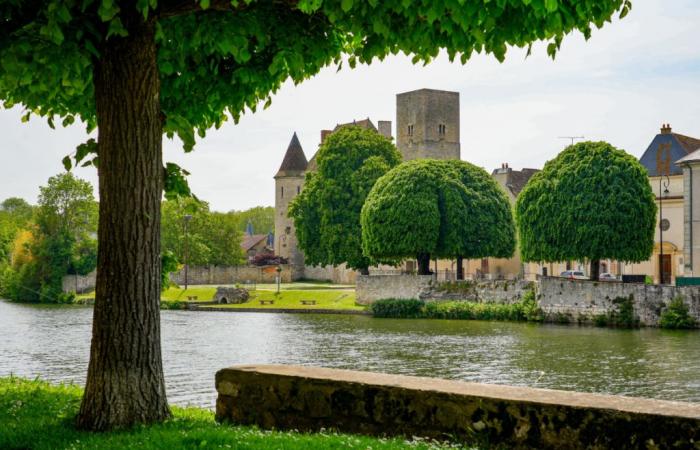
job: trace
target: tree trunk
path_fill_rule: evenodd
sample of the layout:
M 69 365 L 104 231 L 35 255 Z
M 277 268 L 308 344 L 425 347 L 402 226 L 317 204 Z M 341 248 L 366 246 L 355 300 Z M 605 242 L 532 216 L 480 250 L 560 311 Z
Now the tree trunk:
M 590 279 L 596 281 L 600 280 L 599 279 L 600 271 L 600 260 L 596 259 L 590 262 Z
M 423 254 L 419 254 L 417 258 L 418 264 L 418 275 L 430 275 L 430 254 Z
M 360 276 L 361 275 L 369 275 L 369 268 L 367 267 L 363 267 L 359 269 Z
M 162 145 L 162 120 L 159 100 L 160 86 L 156 55 L 154 22 L 144 22 L 141 17 L 121 17 L 130 34 L 127 38 L 112 37 L 100 48 L 101 56 L 95 66 L 94 77 L 99 149 L 99 195 L 98 266 L 90 359 L 85 390 L 77 421 L 79 428 L 100 431 L 165 420 L 170 415 L 165 392 L 160 339 L 160 208 L 163 186 Z
M 457 280 L 463 280 L 464 278 L 463 258 L 459 255 L 457 258 Z

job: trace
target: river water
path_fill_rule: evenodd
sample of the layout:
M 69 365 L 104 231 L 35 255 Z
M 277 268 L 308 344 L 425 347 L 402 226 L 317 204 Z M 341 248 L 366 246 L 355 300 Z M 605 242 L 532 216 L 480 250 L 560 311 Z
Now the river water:
M 481 382 L 649 397 L 662 399 L 700 402 L 700 331 L 673 332 L 654 329 L 620 330 L 586 327 L 469 321 L 376 319 L 364 316 L 168 311 L 162 311 L 162 345 L 168 395 L 171 403 L 212 408 L 215 400 L 214 375 L 218 369 L 235 364 L 260 363 L 287 363 L 425 376 Z M 82 384 L 86 373 L 89 351 L 92 308 L 25 305 L 0 301 L 0 376 L 15 375 Z

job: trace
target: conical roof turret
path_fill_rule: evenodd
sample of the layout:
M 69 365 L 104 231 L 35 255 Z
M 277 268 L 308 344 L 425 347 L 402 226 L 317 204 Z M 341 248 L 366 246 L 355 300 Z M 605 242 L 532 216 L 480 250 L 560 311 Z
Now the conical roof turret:
M 302 176 L 306 170 L 308 165 L 308 162 L 298 139 L 296 132 L 293 135 L 288 147 L 281 165 L 275 177 L 296 176 Z

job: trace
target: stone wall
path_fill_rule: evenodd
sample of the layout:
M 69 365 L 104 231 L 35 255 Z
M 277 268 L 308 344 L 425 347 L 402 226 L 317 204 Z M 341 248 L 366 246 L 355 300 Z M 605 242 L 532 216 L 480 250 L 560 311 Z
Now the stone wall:
M 662 311 L 673 298 L 681 296 L 689 308 L 689 312 L 695 319 L 700 321 L 700 286 L 649 285 L 638 283 L 604 282 L 597 282 L 586 280 L 574 280 L 556 277 L 540 277 L 538 291 L 538 299 L 540 306 L 547 315 L 561 314 L 569 316 L 573 321 L 589 321 L 596 315 L 609 313 L 617 308 L 613 301 L 618 298 L 632 298 L 634 311 L 639 318 L 642 325 L 657 326 Z
M 520 300 L 525 291 L 534 287 L 532 282 L 505 280 L 491 280 L 476 282 L 467 280 L 456 282 L 436 282 L 433 276 L 401 275 L 391 274 L 393 275 L 380 275 L 358 276 L 356 280 L 356 294 L 357 302 L 361 304 L 370 304 L 375 301 L 389 298 L 435 300 L 464 300 L 480 302 L 512 303 Z
M 230 284 L 250 282 L 261 283 L 272 283 L 276 282 L 277 270 L 278 265 L 271 266 L 191 266 L 188 270 L 188 284 L 193 285 Z M 290 265 L 281 265 L 282 270 L 281 274 L 281 282 L 287 283 L 292 281 L 292 271 Z M 171 273 L 170 278 L 173 282 L 179 285 L 184 285 L 185 281 L 184 272 L 184 268 L 179 271 Z
M 357 271 L 347 268 L 344 264 L 337 267 L 329 266 L 331 265 L 323 266 L 310 266 L 308 265 L 304 267 L 303 278 L 308 280 L 329 281 L 336 284 L 355 284 Z
M 365 305 L 370 304 L 376 300 L 393 298 L 400 299 L 424 299 L 433 288 L 433 277 L 429 275 L 358 275 L 356 279 L 356 303 Z
M 426 378 L 297 366 L 239 366 L 220 370 L 216 375 L 217 402 L 216 407 L 217 420 L 272 429 L 315 431 L 326 429 L 374 435 L 397 435 L 482 442 L 505 448 L 580 449 L 697 448 L 696 444 L 700 439 L 700 405 L 638 398 L 472 383 Z
M 96 279 L 96 271 L 93 271 L 86 275 L 65 275 L 62 280 L 62 289 L 64 293 L 72 292 L 80 294 L 90 292 L 95 289 Z

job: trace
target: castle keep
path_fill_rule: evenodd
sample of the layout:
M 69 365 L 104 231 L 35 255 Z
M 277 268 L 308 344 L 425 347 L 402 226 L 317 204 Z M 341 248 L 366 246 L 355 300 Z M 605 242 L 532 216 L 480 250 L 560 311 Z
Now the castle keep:
M 459 93 L 432 89 L 421 89 L 413 91 L 401 93 L 396 96 L 396 144 L 404 160 L 423 158 L 444 159 L 460 159 Z M 343 282 L 354 282 L 354 273 L 344 268 L 317 268 L 305 266 L 303 252 L 298 248 L 293 220 L 287 216 L 287 212 L 290 202 L 303 188 L 306 172 L 315 170 L 315 155 L 308 161 L 295 132 L 275 177 L 275 254 L 287 258 L 294 267 L 293 279 L 310 278 L 330 279 Z M 368 118 L 363 120 L 337 125 L 334 130 L 321 130 L 321 145 L 329 134 L 345 126 L 358 126 L 373 130 L 392 139 L 392 121 L 378 121 L 377 126 Z

